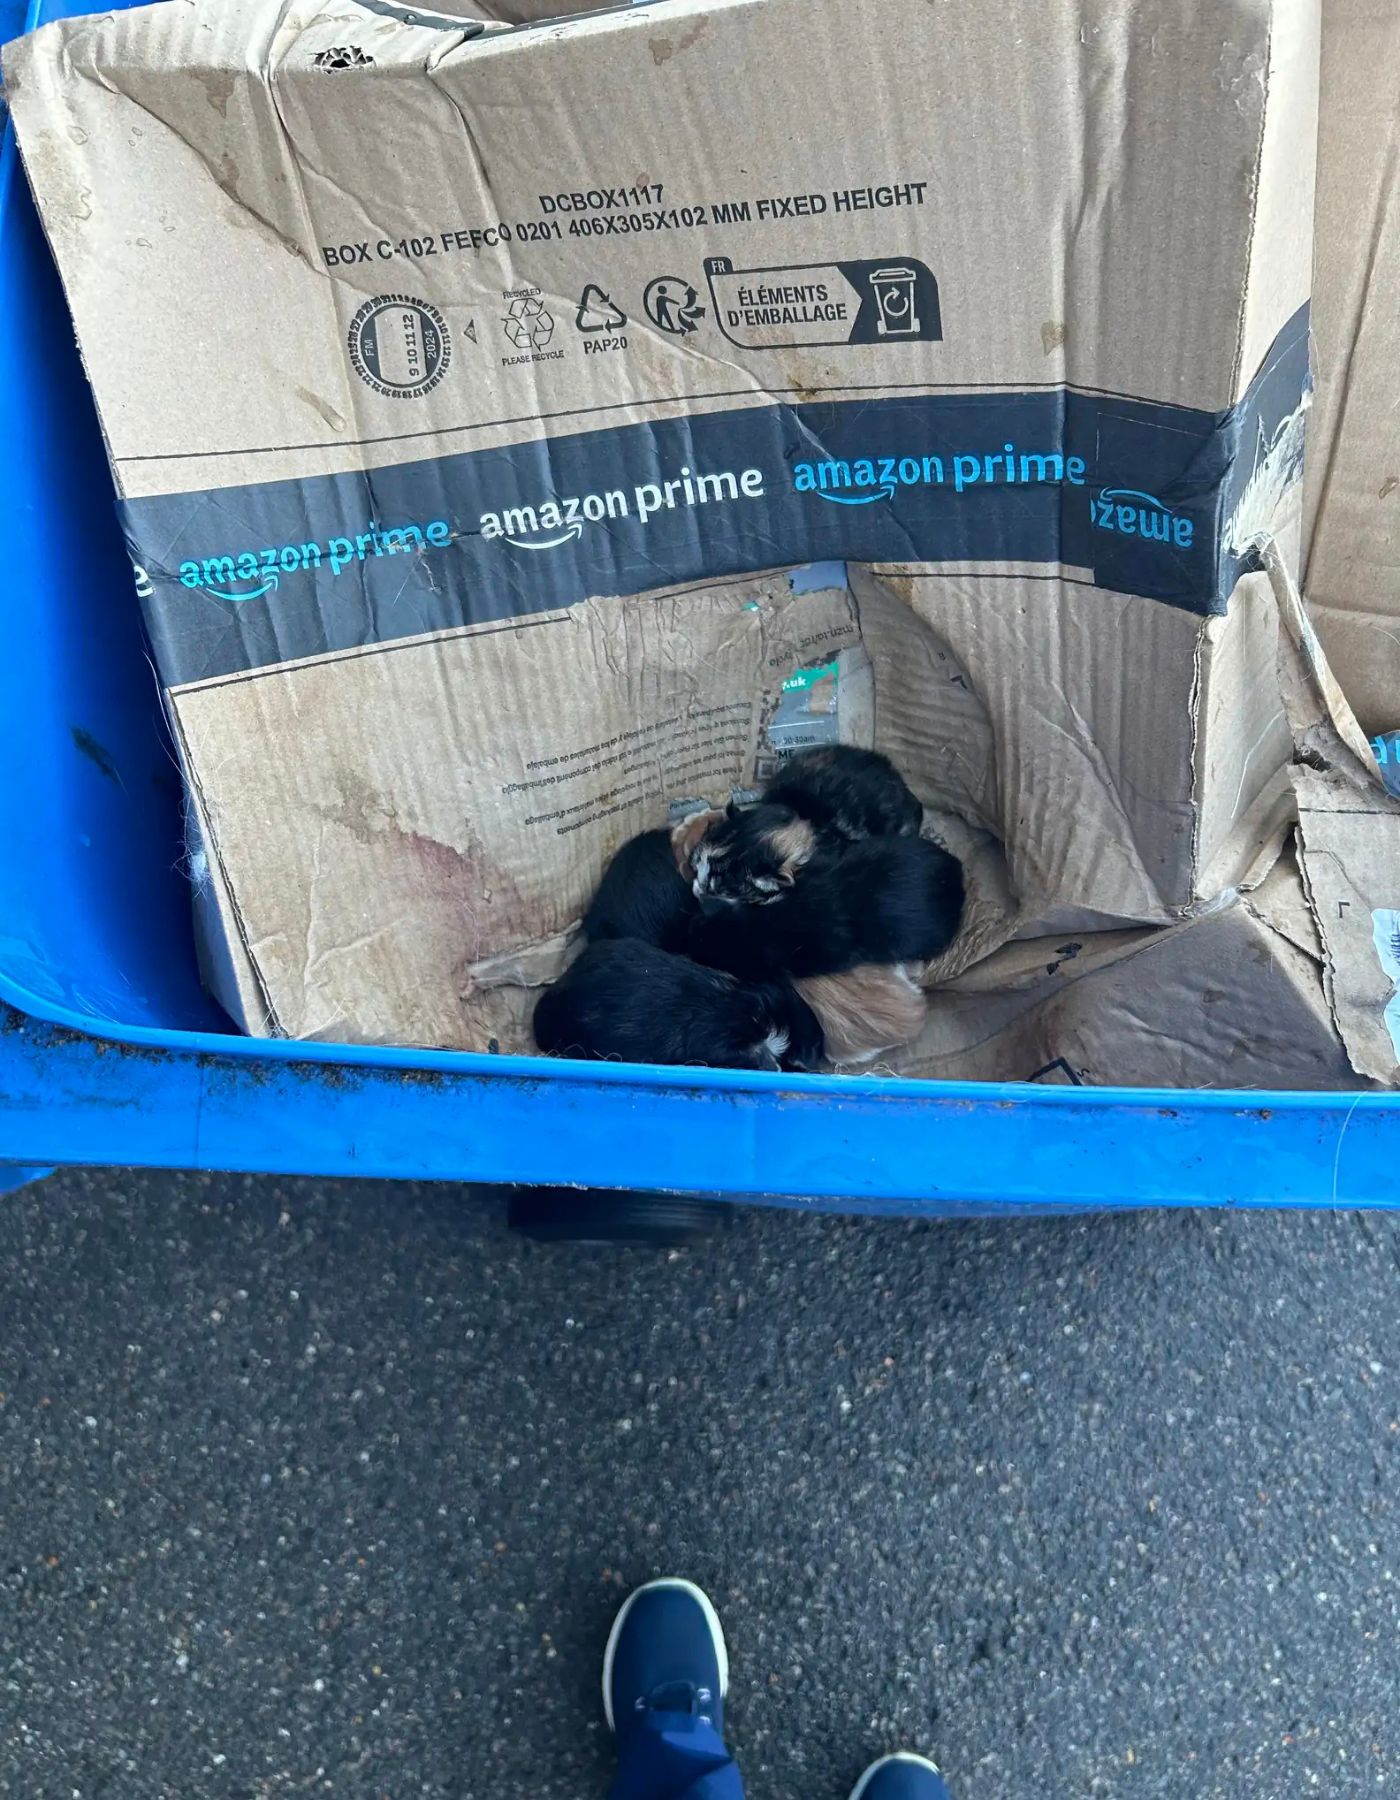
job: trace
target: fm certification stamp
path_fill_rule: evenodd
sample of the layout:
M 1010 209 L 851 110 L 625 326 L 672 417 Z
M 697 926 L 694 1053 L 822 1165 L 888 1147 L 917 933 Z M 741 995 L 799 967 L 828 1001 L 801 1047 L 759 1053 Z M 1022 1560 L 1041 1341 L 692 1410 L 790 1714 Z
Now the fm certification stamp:
M 348 331 L 348 347 L 353 366 L 363 381 L 380 394 L 395 399 L 417 399 L 429 393 L 442 379 L 451 361 L 451 343 L 445 319 L 432 304 L 407 294 L 379 295 L 365 302 L 356 313 Z

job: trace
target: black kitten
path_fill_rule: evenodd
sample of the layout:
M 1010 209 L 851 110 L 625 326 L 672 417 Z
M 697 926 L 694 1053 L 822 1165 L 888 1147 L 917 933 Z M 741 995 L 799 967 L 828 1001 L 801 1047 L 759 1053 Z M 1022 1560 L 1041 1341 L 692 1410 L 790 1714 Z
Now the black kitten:
M 851 841 L 876 836 L 918 836 L 922 824 L 923 808 L 889 759 L 877 751 L 846 745 L 812 747 L 794 754 L 765 786 L 763 800 L 785 805 L 823 831 Z
M 775 1070 L 781 1067 L 814 1067 L 822 1057 L 822 1036 L 814 1014 L 784 981 L 746 986 L 732 976 L 634 939 L 616 938 L 590 944 L 536 1004 L 532 1023 L 536 1044 L 546 1054 L 628 1062 Z
M 748 982 L 837 973 L 862 964 L 922 963 L 944 949 L 957 932 L 965 891 L 960 862 L 938 846 L 922 838 L 882 837 L 818 847 L 802 869 L 801 878 L 757 905 L 737 904 L 707 892 L 690 932 L 689 953 L 698 961 L 728 970 Z
M 671 952 L 684 952 L 691 922 L 698 910 L 697 901 L 679 866 L 670 830 L 659 829 L 642 833 L 624 844 L 612 859 L 581 923 L 584 934 L 591 941 L 631 938 Z

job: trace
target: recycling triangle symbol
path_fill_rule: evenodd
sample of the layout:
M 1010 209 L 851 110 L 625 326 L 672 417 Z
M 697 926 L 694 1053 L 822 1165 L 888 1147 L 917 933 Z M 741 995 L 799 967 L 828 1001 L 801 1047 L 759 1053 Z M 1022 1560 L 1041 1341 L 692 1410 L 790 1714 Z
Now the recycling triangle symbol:
M 581 296 L 576 316 L 576 328 L 582 332 L 618 330 L 627 324 L 627 316 L 595 283 L 589 283 L 585 287 Z

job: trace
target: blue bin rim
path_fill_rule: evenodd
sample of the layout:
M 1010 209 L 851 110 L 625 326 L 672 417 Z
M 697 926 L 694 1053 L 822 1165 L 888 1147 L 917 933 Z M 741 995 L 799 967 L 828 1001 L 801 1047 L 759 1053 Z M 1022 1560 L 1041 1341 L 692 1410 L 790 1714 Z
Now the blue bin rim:
M 170 1030 L 102 1022 L 31 994 L 0 974 L 0 1000 L 26 1016 L 95 1040 L 184 1055 L 288 1065 L 346 1067 L 387 1074 L 416 1072 L 583 1087 L 614 1086 L 646 1092 L 690 1093 L 698 1099 L 731 1095 L 825 1095 L 834 1105 L 846 1100 L 929 1101 L 977 1106 L 1076 1108 L 1101 1113 L 1107 1105 L 1172 1117 L 1191 1111 L 1268 1113 L 1277 1110 L 1348 1114 L 1360 1106 L 1393 1109 L 1400 1120 L 1400 1095 L 1384 1090 L 1185 1089 L 955 1080 L 879 1075 L 773 1073 L 700 1067 L 613 1063 L 403 1046 L 376 1046 L 186 1030 Z

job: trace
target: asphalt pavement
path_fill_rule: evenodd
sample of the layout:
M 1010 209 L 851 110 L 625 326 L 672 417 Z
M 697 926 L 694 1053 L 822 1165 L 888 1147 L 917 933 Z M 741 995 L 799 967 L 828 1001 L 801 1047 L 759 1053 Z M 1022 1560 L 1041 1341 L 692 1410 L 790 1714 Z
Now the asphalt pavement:
M 734 1676 L 729 1719 L 752 1800 L 842 1800 L 867 1758 L 900 1745 L 934 1753 L 961 1800 L 1354 1796 L 1400 1790 L 1400 1216 L 1189 1213 L 920 1225 L 743 1210 L 719 1238 L 684 1252 L 558 1249 L 511 1237 L 498 1199 L 446 1188 L 104 1173 L 65 1175 L 0 1201 L 0 1793 L 30 1800 L 417 1800 L 603 1800 L 610 1763 L 597 1672 L 611 1614 L 633 1583 L 682 1572 L 708 1587 L 727 1622 Z

